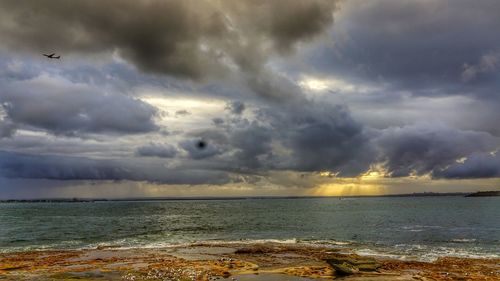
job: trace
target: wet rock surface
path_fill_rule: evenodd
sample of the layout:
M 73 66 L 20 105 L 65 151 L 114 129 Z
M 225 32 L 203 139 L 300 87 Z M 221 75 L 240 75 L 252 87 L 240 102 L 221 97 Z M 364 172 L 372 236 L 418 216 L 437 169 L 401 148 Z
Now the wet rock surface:
M 500 259 L 481 259 L 443 258 L 433 262 L 407 261 L 371 258 L 347 253 L 341 254 L 333 247 L 312 246 L 304 244 L 245 244 L 239 245 L 233 244 L 223 245 L 198 244 L 194 245 L 153 249 L 125 249 L 105 248 L 85 250 L 61 251 L 41 251 L 0 254 L 0 280 L 30 280 L 34 281 L 61 280 L 122 280 L 137 281 L 141 280 L 164 281 L 174 280 L 189 281 L 244 280 L 291 281 L 326 280 L 330 279 L 367 281 L 394 280 L 500 280 Z
M 353 256 L 336 256 L 338 257 L 333 257 L 326 259 L 326 262 L 332 266 L 335 270 L 338 275 L 350 275 L 357 274 L 361 272 L 371 272 L 375 271 L 381 267 L 381 265 L 376 259 L 372 258 Z

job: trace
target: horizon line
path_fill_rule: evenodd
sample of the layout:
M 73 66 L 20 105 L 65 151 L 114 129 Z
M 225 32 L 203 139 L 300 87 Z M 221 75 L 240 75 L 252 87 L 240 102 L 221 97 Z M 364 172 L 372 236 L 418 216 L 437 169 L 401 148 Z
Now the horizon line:
M 26 201 L 24 202 L 49 201 L 75 202 L 92 201 L 164 201 L 187 200 L 232 200 L 255 199 L 285 199 L 330 198 L 349 198 L 372 197 L 414 197 L 437 196 L 454 196 L 467 195 L 476 193 L 493 192 L 500 192 L 500 191 L 493 191 L 457 192 L 429 192 L 407 193 L 382 194 L 374 195 L 336 195 L 327 196 L 315 195 L 279 196 L 275 195 L 253 196 L 176 196 L 154 197 L 94 197 L 67 197 L 27 198 L 5 199 L 0 199 L 0 202 L 19 202 Z

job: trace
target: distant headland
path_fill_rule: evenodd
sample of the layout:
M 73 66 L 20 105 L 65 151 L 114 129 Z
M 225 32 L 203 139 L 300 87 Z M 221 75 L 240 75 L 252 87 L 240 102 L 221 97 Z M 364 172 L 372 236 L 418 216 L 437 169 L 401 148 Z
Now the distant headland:
M 466 195 L 465 197 L 485 197 L 496 196 L 500 196 L 500 191 L 479 191 L 481 192 L 477 192 Z

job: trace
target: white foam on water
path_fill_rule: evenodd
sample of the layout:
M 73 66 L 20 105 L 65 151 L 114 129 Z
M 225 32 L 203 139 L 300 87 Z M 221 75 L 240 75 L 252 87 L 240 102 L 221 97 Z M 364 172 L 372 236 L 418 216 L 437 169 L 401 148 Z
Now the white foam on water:
M 382 252 L 367 248 L 362 248 L 364 249 L 360 249 L 354 250 L 354 253 L 359 255 L 362 256 L 366 256 L 382 258 L 393 259 L 399 259 L 404 260 L 406 256 L 402 255 L 391 254 Z
M 393 247 L 375 248 L 368 248 L 354 249 L 354 253 L 364 256 L 368 256 L 404 260 L 415 260 L 420 261 L 433 262 L 440 258 L 447 257 L 470 258 L 500 258 L 500 255 L 493 253 L 488 253 L 479 248 L 473 248 L 469 249 L 446 247 L 438 246 L 440 247 L 426 245 L 414 244 L 406 245 L 408 244 L 398 244 Z
M 285 239 L 254 239 L 232 240 L 190 240 L 184 239 L 165 241 L 149 241 L 142 239 L 126 238 L 107 242 L 98 242 L 82 245 L 82 241 L 78 240 L 70 241 L 63 241 L 56 244 L 9 247 L 0 249 L 0 253 L 19 252 L 54 250 L 72 250 L 95 249 L 99 247 L 112 247 L 115 249 L 154 249 L 184 247 L 188 247 L 195 244 L 222 245 L 247 245 L 271 243 L 275 244 L 292 245 L 302 245 L 310 247 L 330 247 L 338 249 L 343 249 L 351 253 L 355 253 L 362 256 L 368 256 L 388 259 L 411 260 L 415 260 L 432 262 L 442 257 L 481 258 L 500 258 L 500 255 L 496 253 L 489 253 L 478 247 L 473 247 L 466 249 L 462 248 L 438 246 L 415 244 L 398 244 L 391 246 L 381 246 L 366 244 L 358 244 L 352 241 L 320 240 L 300 240 L 295 238 Z M 472 243 L 476 241 L 475 239 L 456 238 L 451 240 L 452 243 Z
M 471 243 L 476 241 L 476 239 L 462 239 L 458 238 L 456 239 L 452 239 L 451 242 L 460 243 Z

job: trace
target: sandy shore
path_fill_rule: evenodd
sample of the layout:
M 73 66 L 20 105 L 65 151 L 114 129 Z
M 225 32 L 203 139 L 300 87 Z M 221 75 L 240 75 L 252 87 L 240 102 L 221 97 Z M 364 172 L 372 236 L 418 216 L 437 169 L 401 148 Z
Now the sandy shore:
M 62 251 L 40 251 L 0 254 L 0 280 L 161 280 L 240 280 L 299 281 L 333 279 L 350 280 L 500 280 L 500 259 L 485 259 L 441 258 L 434 262 L 424 262 L 366 258 L 334 248 L 293 244 L 282 244 L 267 243 L 263 244 L 200 244 L 185 246 L 149 249 L 140 248 L 132 249 L 122 249 L 103 247 L 97 249 Z

